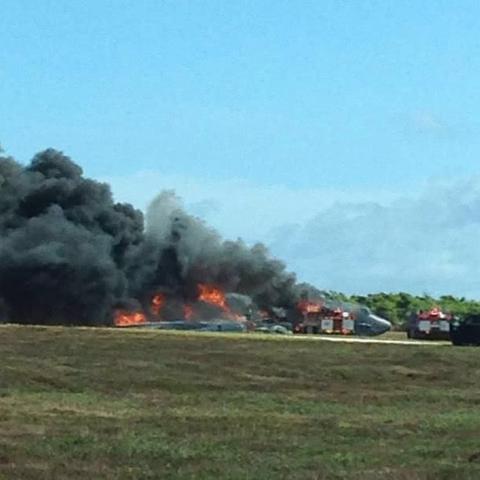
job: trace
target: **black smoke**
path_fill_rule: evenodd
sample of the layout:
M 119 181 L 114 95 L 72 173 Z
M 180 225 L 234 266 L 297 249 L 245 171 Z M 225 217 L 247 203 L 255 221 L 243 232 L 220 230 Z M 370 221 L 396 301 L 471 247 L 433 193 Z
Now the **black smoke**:
M 249 247 L 240 240 L 227 242 L 200 220 L 186 213 L 174 192 L 162 192 L 148 208 L 146 226 L 142 212 L 127 204 L 114 202 L 109 185 L 83 177 L 82 169 L 61 152 L 49 149 L 36 155 L 28 166 L 22 166 L 11 158 L 0 156 L 0 321 L 41 324 L 110 325 L 115 308 L 137 308 L 147 305 L 153 292 L 162 292 L 182 302 L 195 299 L 197 283 L 213 283 L 227 291 L 250 296 L 259 307 L 290 307 L 296 300 L 299 294 L 294 275 L 286 271 L 283 263 L 270 257 L 265 247 L 260 244 Z

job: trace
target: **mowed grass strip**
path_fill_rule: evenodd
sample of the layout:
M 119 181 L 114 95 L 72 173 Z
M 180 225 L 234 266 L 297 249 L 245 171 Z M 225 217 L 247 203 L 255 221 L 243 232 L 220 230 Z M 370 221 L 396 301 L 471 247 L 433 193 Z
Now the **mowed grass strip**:
M 0 332 L 0 478 L 11 479 L 283 479 L 331 479 L 340 478 L 369 479 L 423 479 L 480 478 L 480 349 L 467 348 L 365 344 L 346 344 L 254 335 L 227 335 L 129 330 L 2 326 Z

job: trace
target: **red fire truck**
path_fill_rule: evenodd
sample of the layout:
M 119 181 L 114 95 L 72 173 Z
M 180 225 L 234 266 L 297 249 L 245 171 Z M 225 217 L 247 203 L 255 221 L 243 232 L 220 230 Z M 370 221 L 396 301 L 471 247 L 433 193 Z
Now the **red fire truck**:
M 421 339 L 444 340 L 450 340 L 450 324 L 453 319 L 451 314 L 442 312 L 439 307 L 435 307 L 430 310 L 426 311 L 421 310 L 412 314 L 409 319 L 407 327 L 407 334 L 408 338 Z
M 329 308 L 324 304 L 309 302 L 304 302 L 299 305 L 303 317 L 300 322 L 295 324 L 294 329 L 294 333 L 327 334 L 336 334 L 351 335 L 355 333 L 355 320 L 352 313 L 339 307 L 333 308 Z

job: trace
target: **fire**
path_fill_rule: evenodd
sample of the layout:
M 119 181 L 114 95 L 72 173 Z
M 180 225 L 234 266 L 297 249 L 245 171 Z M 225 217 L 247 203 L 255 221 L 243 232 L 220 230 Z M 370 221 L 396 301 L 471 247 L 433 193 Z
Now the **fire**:
M 161 293 L 154 295 L 151 302 L 151 310 L 153 314 L 158 315 L 159 315 L 162 308 L 165 302 L 165 295 Z
M 198 292 L 197 299 L 192 303 L 184 303 L 182 306 L 184 320 L 192 320 L 197 313 L 195 302 L 200 301 L 216 307 L 222 311 L 221 317 L 242 322 L 246 321 L 245 315 L 238 314 L 231 311 L 224 292 L 219 288 L 210 284 L 198 284 L 197 288 Z M 158 318 L 149 319 L 155 321 L 166 320 L 161 318 L 162 310 L 165 306 L 168 300 L 166 294 L 159 292 L 151 295 L 150 305 L 147 312 L 121 309 L 116 310 L 114 314 L 114 325 L 118 327 L 138 326 L 148 324 L 147 316 L 151 317 L 154 316 Z
M 191 320 L 193 315 L 193 309 L 191 305 L 187 304 L 186 303 L 183 307 L 183 314 L 185 319 L 187 320 Z
M 217 306 L 226 311 L 228 311 L 225 295 L 221 290 L 211 285 L 199 284 L 198 287 L 199 293 L 198 300 Z
M 230 307 L 228 306 L 225 294 L 221 289 L 212 285 L 202 284 L 198 284 L 198 300 L 209 304 L 217 307 L 223 311 L 223 315 L 227 318 L 237 321 L 242 321 L 242 322 L 246 320 L 245 316 L 237 314 L 231 311 Z
M 114 322 L 115 326 L 120 327 L 132 326 L 146 324 L 146 319 L 145 314 L 141 312 L 131 312 L 124 310 L 116 310 L 114 317 Z
M 300 302 L 299 301 L 298 307 L 304 314 L 313 313 L 320 313 L 322 308 L 322 304 L 321 303 L 304 300 Z

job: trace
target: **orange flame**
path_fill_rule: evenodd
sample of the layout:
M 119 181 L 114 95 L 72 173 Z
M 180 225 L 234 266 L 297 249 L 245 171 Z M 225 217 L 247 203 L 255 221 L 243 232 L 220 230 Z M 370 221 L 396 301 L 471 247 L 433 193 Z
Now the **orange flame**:
M 191 320 L 193 315 L 193 309 L 191 305 L 186 304 L 183 306 L 183 310 L 184 318 L 187 320 Z
M 229 306 L 228 306 L 225 294 L 221 289 L 212 285 L 202 284 L 198 284 L 198 289 L 199 293 L 198 300 L 215 306 L 223 310 L 225 316 L 231 320 L 242 321 L 246 320 L 245 316 L 236 314 L 230 310 Z
M 141 312 L 131 312 L 124 310 L 117 310 L 114 315 L 114 322 L 115 326 L 120 327 L 125 327 L 130 326 L 141 325 L 146 323 L 146 319 L 145 315 Z
M 198 300 L 205 302 L 219 307 L 228 312 L 225 295 L 221 290 L 211 285 L 198 284 L 199 295 Z
M 158 315 L 159 315 L 163 306 L 165 302 L 165 295 L 161 293 L 154 295 L 151 302 L 151 310 L 153 314 Z
M 320 313 L 322 309 L 322 305 L 321 303 L 304 300 L 298 303 L 298 307 L 301 311 L 301 312 L 305 314 L 312 313 Z

